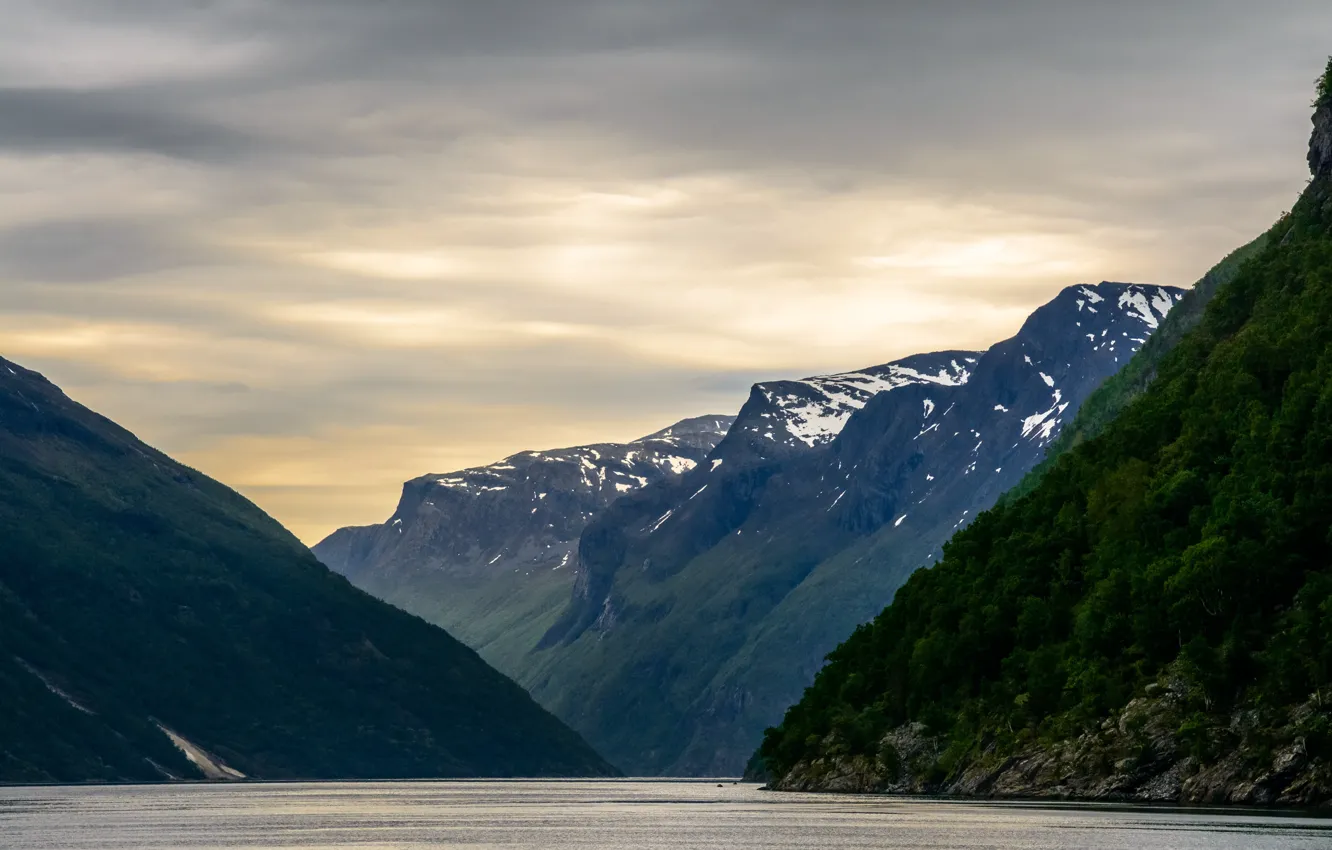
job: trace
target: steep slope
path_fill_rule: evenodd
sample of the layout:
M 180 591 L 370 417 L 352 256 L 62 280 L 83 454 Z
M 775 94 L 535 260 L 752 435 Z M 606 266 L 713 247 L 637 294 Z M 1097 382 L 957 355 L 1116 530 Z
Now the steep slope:
M 284 529 L 236 493 L 152 449 L 119 427 L 70 400 L 41 376 L 0 358 L 0 673 L 0 781 L 150 780 L 171 777 L 263 778 L 541 775 L 606 775 L 613 770 L 582 740 L 446 632 L 369 597 L 323 567 Z
M 694 468 L 716 445 L 734 420 L 727 415 L 690 418 L 633 442 L 518 453 L 495 464 L 442 475 L 426 475 L 407 482 L 395 513 L 383 524 L 340 529 L 313 547 L 316 557 L 362 589 L 444 627 L 510 676 L 522 672 L 521 660 L 550 625 L 569 597 L 575 570 L 570 565 L 577 539 L 587 522 L 619 496 Z
M 1320 82 L 1309 160 L 1314 179 L 1259 252 L 1207 303 L 1200 320 L 1156 365 L 1157 377 L 1091 438 L 1064 452 L 1030 491 L 983 516 L 949 542 L 941 563 L 912 577 L 887 609 L 838 648 L 799 703 L 765 736 L 760 755 L 778 787 L 913 790 L 1203 802 L 1329 804 L 1332 800 L 1332 514 L 1332 68 Z
M 1076 415 L 1047 449 L 1045 457 L 1020 483 L 1002 497 L 1001 502 L 1026 493 L 1035 486 L 1048 468 L 1069 448 L 1096 435 L 1155 379 L 1160 362 L 1199 321 L 1207 304 L 1219 289 L 1235 278 L 1244 262 L 1261 253 L 1271 236 L 1269 231 L 1233 251 L 1208 271 L 1184 296 L 1138 353 L 1119 371 L 1097 388 L 1078 409 Z
M 707 462 L 679 479 L 645 488 L 614 503 L 588 526 L 579 541 L 573 601 L 517 676 L 536 696 L 630 773 L 738 773 L 762 732 L 812 679 L 825 653 L 856 625 L 875 615 L 911 571 L 929 562 L 952 531 L 989 506 L 1033 466 L 1083 399 L 1138 349 L 1183 293 L 1175 289 L 1105 283 L 1069 288 L 1030 317 L 1018 335 L 978 355 L 944 353 L 909 368 L 915 376 L 895 383 L 843 417 L 835 439 L 811 445 L 798 437 L 815 433 L 808 415 L 780 423 L 775 399 L 792 401 L 785 409 L 809 409 L 803 395 L 778 384 L 757 387 L 736 425 Z M 778 450 L 767 449 L 784 430 L 795 438 Z

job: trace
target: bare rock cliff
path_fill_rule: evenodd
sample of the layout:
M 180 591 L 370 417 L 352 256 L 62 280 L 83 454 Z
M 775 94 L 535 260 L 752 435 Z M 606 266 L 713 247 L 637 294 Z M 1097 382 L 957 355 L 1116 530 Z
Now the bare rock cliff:
M 1312 120 L 1313 125 L 1308 156 L 1311 173 L 1316 177 L 1332 175 L 1332 92 L 1322 90 L 1316 104 Z M 1328 74 L 1322 87 L 1325 90 L 1332 79 L 1332 63 L 1329 63 Z

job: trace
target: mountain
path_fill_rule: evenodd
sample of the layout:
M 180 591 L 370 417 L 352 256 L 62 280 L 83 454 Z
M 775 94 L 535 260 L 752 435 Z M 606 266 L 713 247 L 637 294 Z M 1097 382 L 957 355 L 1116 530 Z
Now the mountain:
M 1245 261 L 1261 252 L 1270 238 L 1270 233 L 1265 233 L 1233 251 L 1213 267 L 1186 293 L 1137 354 L 1121 369 L 1094 391 L 1078 409 L 1076 415 L 1048 448 L 1042 461 L 1015 487 L 1004 495 L 1001 501 L 1026 493 L 1038 482 L 1048 468 L 1069 448 L 1097 434 L 1154 380 L 1161 361 L 1188 331 L 1200 321 L 1205 306 L 1220 288 L 1233 280 Z
M 931 561 L 950 534 L 990 505 L 1032 468 L 1083 399 L 1139 348 L 1183 294 L 1180 289 L 1104 283 L 1068 288 L 1029 317 L 1017 335 L 982 352 L 927 355 L 873 370 L 883 389 L 849 412 L 828 408 L 823 420 L 809 416 L 809 390 L 828 386 L 827 380 L 757 386 L 730 432 L 705 463 L 684 475 L 624 496 L 592 520 L 578 543 L 574 599 L 515 675 L 540 700 L 630 774 L 738 774 L 763 732 L 813 679 L 825 653 L 858 624 L 874 616 L 913 570 Z
M 396 512 L 382 525 L 339 530 L 314 548 L 320 559 L 364 589 L 447 628 L 524 686 L 618 765 L 634 774 L 736 774 L 768 727 L 812 679 L 824 656 L 850 629 L 872 617 L 913 570 L 932 561 L 950 534 L 997 500 L 1037 463 L 1088 394 L 1123 365 L 1166 318 L 1183 293 L 1173 288 L 1106 283 L 1071 287 L 1032 315 L 1016 336 L 983 352 L 939 351 L 849 373 L 756 384 L 733 423 L 719 416 L 684 424 L 707 439 L 660 447 L 660 458 L 636 444 L 524 453 L 487 467 L 408 481 Z
M 138 441 L 132 434 L 72 401 L 40 375 L 0 358 L 0 673 L 0 781 L 159 780 L 169 778 L 325 778 L 544 775 L 610 775 L 615 771 L 581 739 L 447 633 L 366 595 L 324 567 L 287 531 L 238 494 Z
M 852 414 L 861 409 L 878 393 L 914 384 L 931 384 L 950 386 L 965 383 L 976 360 L 976 352 L 946 351 L 920 355 L 854 372 L 755 384 L 730 429 L 708 459 L 713 466 L 729 461 L 732 465 L 781 458 L 826 445 L 838 435 Z
M 1332 803 L 1332 514 L 1332 67 L 1330 60 L 1316 100 L 1309 158 L 1313 181 L 1168 351 L 1153 356 L 1148 381 L 1051 463 L 1032 485 L 952 537 L 939 564 L 914 574 L 886 609 L 837 648 L 804 696 L 765 737 L 758 757 L 776 787 L 1324 806 Z
M 684 420 L 633 442 L 519 453 L 494 464 L 446 474 L 426 475 L 406 482 L 397 509 L 384 524 L 340 529 L 312 548 L 318 559 L 368 592 L 437 623 L 480 652 L 491 663 L 512 674 L 522 669 L 518 660 L 531 649 L 570 596 L 576 568 L 570 565 L 578 537 L 589 520 L 619 496 L 694 468 L 713 449 L 731 425 L 733 416 L 705 416 Z
M 339 530 L 313 549 L 322 561 L 369 592 L 448 628 L 572 725 L 620 766 L 635 774 L 737 774 L 762 733 L 810 682 L 825 653 L 853 627 L 875 615 L 911 571 L 931 561 L 950 533 L 989 506 L 1031 469 L 1092 389 L 1122 366 L 1171 312 L 1182 290 L 1106 282 L 1070 288 L 1032 315 L 1016 336 L 983 352 L 939 351 L 849 373 L 756 384 L 733 423 L 722 416 L 691 420 L 635 443 L 522 453 L 495 465 L 408 481 L 395 514 L 381 525 Z

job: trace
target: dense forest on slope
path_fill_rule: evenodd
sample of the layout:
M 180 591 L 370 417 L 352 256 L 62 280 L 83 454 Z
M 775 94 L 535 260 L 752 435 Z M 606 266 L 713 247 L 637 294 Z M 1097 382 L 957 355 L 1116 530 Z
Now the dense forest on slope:
M 988 792 L 1018 758 L 1079 739 L 1084 756 L 1096 729 L 1138 740 L 1141 752 L 1123 752 L 1101 739 L 1103 758 L 1078 761 L 1081 770 L 1107 777 L 1110 795 L 1141 786 L 1143 765 L 1172 765 L 1164 798 L 1315 802 L 1332 796 L 1328 767 L 1332 754 L 1332 361 L 1332 62 L 1320 83 L 1310 161 L 1315 179 L 1257 252 L 1208 303 L 1200 319 L 1156 364 L 1157 375 L 1092 437 L 1062 452 L 1030 491 L 986 513 L 952 539 L 936 567 L 915 573 L 885 610 L 836 649 L 800 702 L 766 736 L 759 755 L 779 787 L 827 787 L 826 776 L 856 762 L 860 787 L 921 787 Z M 1170 735 L 1146 741 L 1122 720 L 1149 723 L 1152 704 L 1171 717 Z M 1233 779 L 1204 787 L 1189 782 L 1224 761 Z M 1079 782 L 1050 778 L 1066 793 Z M 910 737 L 933 739 L 927 748 L 908 743 Z
M 285 529 L 236 493 L 139 442 L 131 434 L 67 398 L 41 376 L 0 358 L 0 655 L 0 781 L 143 780 L 200 777 L 199 760 L 215 763 L 201 773 L 286 778 L 553 775 L 608 775 L 614 771 L 572 731 L 540 708 L 529 695 L 443 631 L 358 591 L 322 565 Z M 197 748 L 190 759 L 165 730 Z

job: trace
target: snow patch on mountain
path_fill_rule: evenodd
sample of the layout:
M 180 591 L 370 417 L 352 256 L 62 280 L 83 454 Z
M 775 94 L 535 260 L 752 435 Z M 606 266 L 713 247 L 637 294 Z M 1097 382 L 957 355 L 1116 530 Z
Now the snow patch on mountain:
M 1135 287 L 1125 291 L 1118 300 L 1118 307 L 1127 314 L 1140 320 L 1154 330 L 1174 304 L 1169 294 L 1160 288 L 1150 294 L 1142 288 Z
M 314 548 L 317 555 L 343 574 L 356 575 L 363 571 L 398 571 L 411 575 L 438 571 L 458 575 L 507 572 L 530 576 L 533 569 L 556 569 L 568 565 L 579 535 L 590 519 L 613 502 L 659 481 L 691 471 L 704 460 L 729 429 L 735 417 L 711 416 L 690 419 L 628 443 L 608 443 L 549 450 L 520 452 L 490 465 L 421 477 L 405 483 L 397 509 L 385 524 L 341 530 Z
M 1101 284 L 1073 287 L 1046 307 L 1049 323 L 1071 322 L 1077 329 L 1071 337 L 1084 347 L 1079 353 L 1076 346 L 1054 355 L 1040 336 L 1015 338 L 1023 370 L 1028 370 L 1017 385 L 964 414 L 974 421 L 956 423 L 945 431 L 939 428 L 940 421 L 954 409 L 952 403 L 941 417 L 932 417 L 934 402 L 926 403 L 924 420 L 915 439 L 922 459 L 912 503 L 924 504 L 939 487 L 975 472 L 986 441 L 980 439 L 982 428 L 998 446 L 1016 448 L 1025 440 L 1041 451 L 1053 441 L 1072 412 L 1070 399 L 1059 383 L 1069 379 L 1071 388 L 1079 385 L 1088 370 L 1112 373 L 1141 347 L 1183 295 L 1184 291 L 1165 287 L 1117 284 Z M 1024 381 L 1036 382 L 1036 386 L 1049 391 L 1048 399 L 1033 411 L 1031 389 L 1019 390 Z M 949 447 L 957 439 L 970 440 L 965 446 Z M 999 474 L 1008 464 L 991 466 Z M 1082 362 L 1075 370 L 1070 360 Z M 994 452 L 986 447 L 987 457 Z M 944 457 L 956 458 L 945 463 Z
M 730 435 L 717 449 L 718 460 L 740 444 L 748 445 L 750 454 L 768 456 L 774 452 L 804 451 L 831 443 L 843 429 L 849 418 L 879 394 L 914 385 L 959 386 L 967 381 L 976 362 L 976 352 L 947 351 L 916 356 L 862 370 L 790 380 L 754 384 L 750 399 L 740 413 Z M 925 413 L 927 417 L 934 411 L 934 402 L 925 401 Z
M 924 372 L 896 364 L 890 364 L 875 371 L 853 372 L 807 378 L 793 383 L 808 388 L 808 392 L 787 392 L 783 394 L 764 388 L 769 400 L 782 417 L 782 424 L 788 433 L 809 447 L 828 443 L 840 432 L 851 415 L 877 394 L 910 385 L 927 383 L 945 386 L 955 386 L 965 383 L 970 374 L 968 368 L 953 358 L 948 365 L 933 372 Z
M 698 464 L 697 451 L 682 449 L 678 438 L 653 435 L 627 444 L 609 444 L 542 451 L 525 451 L 493 464 L 463 470 L 435 478 L 434 485 L 474 495 L 501 492 L 531 480 L 535 474 L 546 477 L 559 474 L 558 467 L 577 473 L 576 489 L 628 493 L 642 488 L 663 475 L 678 475 L 690 471 Z M 729 424 L 730 417 L 719 417 L 717 440 L 725 432 L 720 424 Z M 547 494 L 532 492 L 531 499 L 545 499 Z M 535 463 L 547 467 L 538 470 Z

